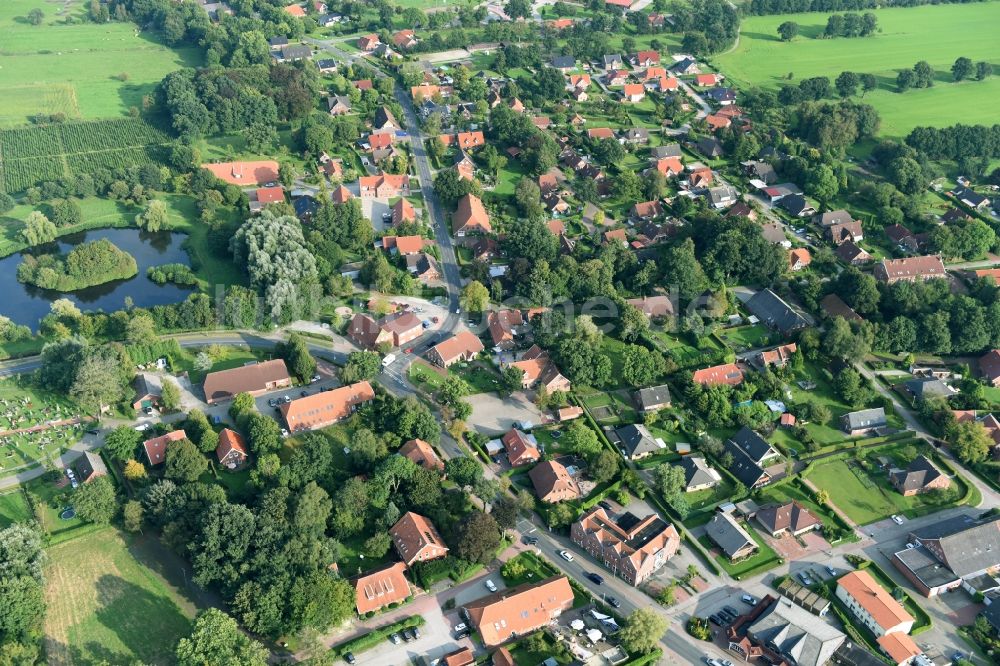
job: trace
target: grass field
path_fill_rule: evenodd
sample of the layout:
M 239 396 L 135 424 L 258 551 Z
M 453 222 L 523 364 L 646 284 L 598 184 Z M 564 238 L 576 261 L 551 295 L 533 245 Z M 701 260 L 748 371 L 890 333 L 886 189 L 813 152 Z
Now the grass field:
M 24 124 L 32 114 L 64 112 L 68 118 L 101 118 L 124 115 L 132 106 L 141 107 L 143 95 L 152 93 L 156 85 L 167 73 L 183 67 L 200 65 L 202 60 L 198 47 L 168 48 L 147 32 L 139 32 L 134 24 L 113 22 L 100 25 L 82 21 L 87 3 L 79 2 L 57 4 L 46 0 L 4 0 L 0 5 L 0 32 L 3 36 L 0 54 L 0 127 Z M 31 26 L 25 17 L 33 8 L 40 8 L 46 15 L 41 26 Z M 67 26 L 63 21 L 69 15 L 80 22 Z
M 13 523 L 26 521 L 32 519 L 32 514 L 23 493 L 20 489 L 17 489 L 0 495 L 0 529 L 7 527 Z
M 996 64 L 1000 61 L 1000 44 L 994 28 L 1000 20 L 1000 2 L 985 2 L 874 10 L 881 31 L 869 38 L 815 39 L 825 26 L 829 12 L 744 18 L 738 47 L 730 53 L 716 57 L 714 63 L 736 83 L 777 88 L 791 72 L 793 83 L 812 76 L 828 76 L 832 80 L 844 70 L 875 74 L 879 79 L 880 89 L 866 95 L 863 101 L 876 107 L 882 118 L 881 135 L 900 137 L 917 125 L 947 126 L 956 122 L 990 124 L 996 121 L 992 102 L 1000 97 L 1000 77 L 995 76 L 984 82 L 952 83 L 950 68 L 956 58 L 963 56 Z M 936 69 L 937 77 L 933 88 L 894 93 L 896 73 L 920 60 L 926 60 Z M 800 25 L 799 36 L 787 44 L 778 39 L 776 28 L 787 19 Z
M 173 663 L 173 652 L 177 641 L 190 630 L 190 620 L 196 610 L 163 578 L 139 560 L 134 539 L 107 528 L 47 549 L 50 560 L 47 570 L 45 638 L 47 664 L 133 663 L 166 664 Z

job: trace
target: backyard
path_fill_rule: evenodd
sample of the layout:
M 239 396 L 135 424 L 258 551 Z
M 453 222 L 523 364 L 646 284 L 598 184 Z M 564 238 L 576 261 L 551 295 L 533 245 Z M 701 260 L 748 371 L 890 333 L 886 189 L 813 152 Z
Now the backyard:
M 713 554 L 717 563 L 731 576 L 738 580 L 741 576 L 751 573 L 757 574 L 780 564 L 776 552 L 768 546 L 752 527 L 747 526 L 744 522 L 743 526 L 758 545 L 758 551 L 752 556 L 741 561 L 733 563 L 719 551 L 718 547 L 705 535 L 698 538 L 699 542 Z

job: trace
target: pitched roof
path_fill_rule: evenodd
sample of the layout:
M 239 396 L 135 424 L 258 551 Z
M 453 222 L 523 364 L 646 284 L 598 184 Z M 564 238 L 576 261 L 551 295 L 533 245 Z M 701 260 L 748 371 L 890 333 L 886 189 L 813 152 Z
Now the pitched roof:
M 902 623 L 915 621 L 914 619 L 882 586 L 878 584 L 866 570 L 852 571 L 838 579 L 838 587 L 842 587 L 874 620 L 884 631 L 892 628 Z
M 909 635 L 901 631 L 897 631 L 882 635 L 876 639 L 878 645 L 896 664 L 909 663 L 915 657 L 923 653 L 922 649 L 918 647 Z
M 406 222 L 416 221 L 416 212 L 412 205 L 405 197 L 400 199 L 392 206 L 392 222 L 394 226 Z
M 156 465 L 165 461 L 165 454 L 169 443 L 180 441 L 187 438 L 185 431 L 183 429 L 170 432 L 158 437 L 152 438 L 143 442 L 143 447 L 150 465 Z
M 622 445 L 625 449 L 630 457 L 634 457 L 645 454 L 658 452 L 662 450 L 659 444 L 646 426 L 642 424 L 631 424 L 617 429 L 616 433 L 621 440 Z
M 487 316 L 488 327 L 493 343 L 496 345 L 513 339 L 514 331 L 515 327 L 522 326 L 524 322 L 522 314 L 519 310 L 506 309 L 498 311 L 491 311 Z
M 662 405 L 667 405 L 671 403 L 671 396 L 668 384 L 661 385 L 643 388 L 638 390 L 636 394 L 641 407 L 647 409 Z
M 823 523 L 822 521 L 806 509 L 796 502 L 790 502 L 782 505 L 774 505 L 759 510 L 756 515 L 757 520 L 772 534 L 782 530 L 789 530 L 794 533 Z
M 635 307 L 647 317 L 664 317 L 674 313 L 674 308 L 669 296 L 665 295 L 656 295 L 635 299 L 628 299 L 626 302 Z
M 770 444 L 754 431 L 748 427 L 744 426 L 727 440 L 732 443 L 748 457 L 756 463 L 761 463 L 777 455 L 776 451 Z
M 443 363 L 447 364 L 461 357 L 472 354 L 477 354 L 484 350 L 484 346 L 479 338 L 475 335 L 467 330 L 463 330 L 446 340 L 436 345 L 434 348 Z
M 898 470 L 892 474 L 892 483 L 902 492 L 914 490 L 918 491 L 945 475 L 924 455 L 920 455 L 910 463 L 905 470 Z
M 217 178 L 231 184 L 244 186 L 255 185 L 261 185 L 268 182 L 277 181 L 279 166 L 275 160 L 263 160 L 261 161 L 244 161 L 201 164 L 201 167 L 208 170 Z
M 678 464 L 684 469 L 686 487 L 695 487 L 707 484 L 719 483 L 721 479 L 720 473 L 708 465 L 704 458 L 697 456 L 684 456 Z
M 353 579 L 357 612 L 361 615 L 371 611 L 377 610 L 392 603 L 404 601 L 410 594 L 409 584 L 404 575 L 406 565 L 400 561 L 387 567 L 361 575 Z
M 343 185 L 341 185 L 332 193 L 331 198 L 334 203 L 342 204 L 352 199 L 354 195 Z
M 576 497 L 580 497 L 580 490 L 575 480 L 569 473 L 566 467 L 557 461 L 551 460 L 542 462 L 530 469 L 529 476 L 538 497 L 544 501 L 552 494 L 557 493 L 564 499 L 566 494 Z
M 537 460 L 541 458 L 541 454 L 538 449 L 533 436 L 527 434 L 516 428 L 507 432 L 501 439 L 506 451 L 511 465 L 516 466 L 533 460 Z
M 588 137 L 592 139 L 612 139 L 615 137 L 614 130 L 609 127 L 596 127 L 594 128 L 588 128 L 587 133 Z
M 939 256 L 934 255 L 911 257 L 899 259 L 885 259 L 875 267 L 875 277 L 884 281 L 903 279 L 911 277 L 929 278 L 942 277 L 946 276 L 945 268 Z
M 825 620 L 814 615 L 787 599 L 779 596 L 747 629 L 747 633 L 761 644 L 773 646 L 783 655 L 787 655 L 799 666 L 821 666 L 828 663 L 833 655 L 846 639 L 844 634 L 830 625 Z
M 453 227 L 456 232 L 467 228 L 479 230 L 488 233 L 492 231 L 492 227 L 489 216 L 481 200 L 473 194 L 467 194 L 458 201 L 456 210 L 453 216 Z
M 402 516 L 389 531 L 400 557 L 409 565 L 418 556 L 423 549 L 430 547 L 434 549 L 447 551 L 448 549 L 440 535 L 430 520 L 419 514 L 409 511 Z
M 736 521 L 729 512 L 718 512 L 713 515 L 712 519 L 706 526 L 706 533 L 725 553 L 727 557 L 732 558 L 748 546 L 756 546 L 756 543 L 747 531 L 740 525 Z
M 767 325 L 778 330 L 784 335 L 807 326 L 807 321 L 793 309 L 790 305 L 769 289 L 764 289 L 753 295 L 745 304 L 748 310 Z
M 874 408 L 849 412 L 842 417 L 842 421 L 848 430 L 854 430 L 884 426 L 887 422 L 884 408 Z
M 420 439 L 412 439 L 405 443 L 399 450 L 399 454 L 409 459 L 418 465 L 428 469 L 444 470 L 444 464 L 433 449 L 430 444 Z
M 210 402 L 229 399 L 242 392 L 247 392 L 251 393 L 265 390 L 276 383 L 286 383 L 291 380 L 284 359 L 276 359 L 257 363 L 253 363 L 236 368 L 208 373 L 205 377 L 203 386 L 206 397 Z
M 934 541 L 936 546 L 933 550 L 935 556 L 959 577 L 977 573 L 1000 564 L 1000 518 L 995 518 L 979 523 L 964 516 L 956 517 L 914 531 L 913 534 L 926 546 L 927 542 Z
M 395 249 L 401 255 L 415 254 L 421 252 L 424 248 L 427 241 L 421 236 L 414 235 L 408 236 L 396 236 L 391 235 L 382 237 L 383 249 L 388 250 Z
M 729 363 L 702 369 L 695 371 L 692 376 L 692 380 L 696 383 L 708 385 L 718 385 L 722 384 L 734 386 L 742 383 L 744 379 L 742 370 L 738 364 L 734 363 Z
M 375 399 L 374 390 L 369 382 L 363 381 L 357 383 L 295 399 L 280 406 L 280 412 L 291 430 L 327 425 L 348 416 L 357 405 Z
M 995 349 L 989 351 L 978 360 L 979 369 L 984 378 L 991 382 L 998 377 L 1000 377 L 1000 350 Z
M 244 459 L 247 455 L 247 450 L 245 441 L 240 434 L 228 428 L 224 428 L 219 434 L 219 438 L 216 453 L 218 460 L 221 462 L 234 451 L 238 452 Z
M 862 321 L 862 318 L 836 294 L 829 294 L 821 300 L 821 307 L 826 314 L 831 317 L 835 317 L 839 316 L 849 320 L 858 321 Z
M 447 654 L 442 658 L 444 666 L 470 666 L 475 663 L 472 651 L 468 647 L 464 647 Z
M 479 631 L 484 643 L 489 646 L 498 645 L 515 636 L 523 635 L 546 625 L 563 611 L 573 606 L 573 591 L 566 576 L 557 576 L 534 584 L 529 583 L 505 590 L 465 605 L 472 623 Z

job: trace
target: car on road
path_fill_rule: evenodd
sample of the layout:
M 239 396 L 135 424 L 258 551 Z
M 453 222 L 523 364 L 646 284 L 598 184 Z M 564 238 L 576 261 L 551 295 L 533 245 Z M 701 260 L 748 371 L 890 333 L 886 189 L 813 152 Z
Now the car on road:
M 902 517 L 899 515 L 894 515 L 890 516 L 894 523 L 898 525 L 902 525 L 904 521 Z
M 401 640 L 399 633 L 398 632 L 390 635 L 389 640 L 394 644 L 400 644 Z
M 485 587 L 491 592 L 497 592 L 498 589 L 494 582 L 488 578 L 485 582 Z
M 314 375 L 311 379 L 311 383 L 315 383 L 316 382 L 321 381 L 321 376 L 317 374 L 318 375 Z
M 613 597 L 606 597 L 606 602 L 616 609 L 621 607 L 621 602 L 617 598 Z
M 346 652 L 343 656 L 344 661 L 349 664 L 356 664 L 356 659 L 351 652 Z
M 286 395 L 284 397 L 283 395 L 282 401 L 287 404 L 288 402 L 289 404 L 292 400 L 290 396 Z
M 308 391 L 303 390 L 303 391 L 300 392 L 300 396 L 302 397 L 306 397 L 309 395 Z
M 743 602 L 751 606 L 755 606 L 758 602 L 756 598 L 748 594 L 744 594 L 741 598 Z
M 722 666 L 722 663 L 717 659 L 712 658 L 708 657 L 704 657 L 706 662 L 710 666 Z
M 411 347 L 404 350 L 404 353 L 408 354 L 412 354 L 413 352 L 413 348 Z
M 604 581 L 603 577 L 596 573 L 592 572 L 588 572 L 586 575 L 587 578 L 593 582 L 598 585 L 603 585 Z
M 561 558 L 568 562 L 574 562 L 574 556 L 566 550 L 561 550 L 557 552 Z
M 539 538 L 532 536 L 526 535 L 522 537 L 522 542 L 527 545 L 535 545 L 539 542 Z
M 799 572 L 797 575 L 801 581 L 803 585 L 807 586 L 811 586 L 813 583 L 812 579 L 804 572 Z
M 278 406 L 278 401 L 274 398 L 272 398 L 268 400 L 268 405 L 273 408 Z

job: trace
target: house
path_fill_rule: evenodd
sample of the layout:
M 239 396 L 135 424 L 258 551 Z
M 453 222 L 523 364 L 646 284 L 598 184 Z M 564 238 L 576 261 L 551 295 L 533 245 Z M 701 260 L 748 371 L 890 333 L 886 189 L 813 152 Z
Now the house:
M 794 664 L 798 666 L 823 666 L 829 663 L 847 639 L 846 635 L 830 625 L 826 620 L 811 613 L 788 599 L 781 597 L 777 598 L 767 595 L 748 614 L 740 617 L 726 631 L 729 651 L 735 653 L 741 661 L 778 664 Z M 859 664 L 868 662 L 850 662 Z
M 567 422 L 580 417 L 584 414 L 582 407 L 575 406 L 560 408 L 556 414 L 558 422 Z
M 622 94 L 624 101 L 635 103 L 641 102 L 645 97 L 645 87 L 641 84 L 625 84 L 622 91 Z
M 716 209 L 722 209 L 732 205 L 737 201 L 739 194 L 734 188 L 727 184 L 723 184 L 715 187 L 709 188 L 707 194 L 708 199 L 712 207 Z
M 617 429 L 615 432 L 620 441 L 620 445 L 626 457 L 634 461 L 664 451 L 665 445 L 655 438 L 644 424 L 631 424 Z
M 413 223 L 417 221 L 417 217 L 416 212 L 412 204 L 405 198 L 400 198 L 393 206 L 391 210 L 392 222 L 392 226 L 398 226 L 405 223 Z
M 420 103 L 426 101 L 431 101 L 439 97 L 445 97 L 450 95 L 451 89 L 430 83 L 423 83 L 419 85 L 411 87 L 411 97 L 415 103 Z
M 782 505 L 772 505 L 758 510 L 755 517 L 767 533 L 773 537 L 777 537 L 785 533 L 789 533 L 796 537 L 804 533 L 822 528 L 822 521 L 798 503 L 793 501 Z
M 883 229 L 886 236 L 902 250 L 909 252 L 915 252 L 919 250 L 919 243 L 915 235 L 907 228 L 898 224 L 894 224 Z
M 331 200 L 337 204 L 345 204 L 355 196 L 345 186 L 341 185 L 331 194 Z
M 542 202 L 550 213 L 557 215 L 565 214 L 569 209 L 569 205 L 557 192 L 550 192 L 542 196 Z
M 674 157 L 667 157 L 656 160 L 653 167 L 657 171 L 661 173 L 668 178 L 677 176 L 683 173 L 684 168 L 680 158 Z
M 952 195 L 955 199 L 969 207 L 976 210 L 985 209 L 990 203 L 989 198 L 974 191 L 966 187 L 961 187 L 952 191 Z
M 446 368 L 459 361 L 471 361 L 478 354 L 484 350 L 484 346 L 478 337 L 467 330 L 463 330 L 446 340 L 432 347 L 428 353 L 428 359 L 437 364 Z
M 978 365 L 981 376 L 985 382 L 994 387 L 1000 387 L 1000 350 L 995 349 L 988 352 L 978 360 Z
M 630 60 L 633 66 L 640 68 L 647 68 L 655 64 L 660 63 L 661 58 L 659 53 L 654 50 L 643 50 L 637 52 Z
M 332 425 L 349 416 L 359 407 L 375 398 L 374 390 L 369 382 L 363 381 L 357 383 L 299 398 L 282 404 L 279 409 L 289 431 L 296 432 L 320 429 Z
M 357 47 L 364 52 L 372 52 L 381 42 L 379 36 L 373 33 L 371 34 L 365 35 L 359 38 L 357 42 Z
M 749 489 L 759 488 L 771 482 L 771 475 L 766 471 L 765 466 L 768 462 L 772 461 L 777 454 L 765 441 L 748 428 L 745 427 L 725 442 L 725 450 L 732 458 L 733 462 L 729 469 L 732 474 Z
M 837 257 L 846 264 L 853 266 L 861 266 L 871 262 L 873 258 L 870 254 L 851 240 L 846 240 L 838 245 L 834 252 Z
M 405 174 L 382 174 L 374 176 L 363 176 L 359 178 L 360 198 L 375 198 L 386 199 L 403 196 L 410 196 L 409 176 Z M 382 133 L 370 136 L 384 136 Z
M 626 232 L 627 231 L 623 228 L 607 231 L 602 234 L 602 240 L 603 244 L 617 244 L 626 245 L 628 244 Z
M 763 196 L 768 198 L 769 203 L 774 204 L 789 196 L 796 195 L 801 195 L 802 191 L 793 183 L 781 183 L 773 185 L 758 188 Z
M 327 74 L 336 72 L 338 69 L 338 64 L 336 60 L 330 59 L 320 59 L 316 61 L 316 65 L 321 74 Z
M 791 215 L 797 217 L 805 217 L 815 214 L 815 209 L 801 194 L 790 194 L 790 195 L 782 197 L 778 204 Z
M 899 666 L 907 666 L 921 663 L 916 661 L 917 657 L 923 654 L 923 650 L 918 646 L 908 634 L 901 632 L 892 632 L 878 637 L 876 642 L 883 652 L 890 658 L 891 662 Z
M 939 378 L 931 377 L 925 377 L 909 380 L 903 383 L 903 388 L 908 395 L 914 400 L 924 400 L 932 398 L 941 397 L 946 398 L 958 392 Z
M 216 454 L 219 464 L 229 469 L 235 469 L 243 465 L 246 461 L 248 456 L 246 442 L 240 434 L 228 428 L 224 428 L 219 434 L 218 444 L 216 450 Z
M 569 18 L 562 18 L 548 21 L 547 25 L 550 29 L 557 30 L 562 30 L 572 26 L 574 24 L 574 20 Z
M 410 49 L 418 43 L 413 30 L 411 29 L 403 29 L 393 34 L 391 39 L 394 46 L 401 49 Z
M 890 470 L 889 477 L 890 483 L 904 496 L 911 496 L 948 488 L 951 480 L 925 456 L 920 455 L 909 464 L 905 470 L 897 469 Z
M 602 56 L 602 65 L 604 70 L 621 70 L 623 67 L 623 57 L 619 54 L 612 54 Z
M 441 666 L 472 666 L 476 663 L 472 651 L 468 648 L 463 647 L 447 654 L 442 657 Z
M 72 468 L 78 482 L 86 484 L 101 476 L 106 476 L 108 472 L 107 468 L 103 460 L 99 454 L 89 451 L 84 451 L 80 457 L 73 463 Z
M 256 397 L 266 392 L 291 387 L 291 378 L 283 359 L 276 359 L 267 361 L 249 364 L 233 369 L 207 373 L 203 385 L 207 404 L 214 404 L 231 399 L 240 393 L 248 393 Z
M 629 299 L 626 302 L 642 312 L 647 318 L 656 319 L 665 318 L 675 313 L 674 305 L 669 296 L 661 294 L 641 298 Z
M 1000 518 L 994 517 L 982 520 L 978 520 L 966 515 L 961 515 L 912 531 L 908 537 L 908 547 L 896 553 L 890 558 L 899 571 L 924 595 L 930 597 L 963 585 L 974 591 L 972 584 L 985 574 L 989 574 L 1000 568 Z
M 547 130 L 551 126 L 552 122 L 551 118 L 547 116 L 533 116 L 531 119 L 532 124 L 537 128 L 541 130 Z M 589 74 L 588 77 L 588 84 L 589 82 Z
M 670 70 L 680 75 L 689 75 L 698 73 L 699 67 L 697 61 L 690 57 L 683 57 L 675 62 L 670 68 Z
M 847 222 L 834 224 L 826 227 L 826 232 L 829 239 L 836 245 L 850 241 L 855 243 L 860 242 L 863 238 L 863 230 L 861 222 L 852 220 Z
M 318 205 L 316 201 L 312 196 L 305 195 L 294 198 L 292 204 L 296 216 L 302 223 L 310 223 L 318 210 Z
M 471 233 L 483 233 L 487 234 L 493 232 L 489 216 L 481 200 L 473 194 L 466 194 L 458 203 L 452 218 L 454 236 L 461 237 Z
M 386 44 L 378 44 L 372 52 L 372 54 L 386 60 L 393 60 L 403 57 Z
M 565 74 L 572 70 L 576 67 L 576 61 L 573 56 L 565 55 L 560 56 L 556 56 L 551 59 L 549 63 L 552 68 L 556 69 Z
M 509 108 L 516 113 L 523 113 L 527 110 L 523 103 L 520 99 L 514 96 L 507 104 L 508 108 Z
M 635 127 L 627 129 L 621 140 L 625 143 L 633 145 L 644 145 L 649 143 L 650 139 L 650 133 L 648 129 L 639 127 Z
M 432 255 L 426 252 L 422 252 L 417 254 L 406 255 L 405 260 L 406 268 L 409 273 L 420 280 L 425 283 L 434 282 L 440 280 L 441 274 L 436 258 Z
M 550 394 L 557 391 L 568 392 L 571 388 L 570 381 L 561 374 L 546 352 L 536 345 L 534 345 L 522 355 L 520 361 L 509 364 L 522 370 L 524 374 L 522 382 L 522 386 L 527 389 L 537 385 L 545 388 Z
M 400 604 L 410 597 L 410 588 L 405 576 L 406 565 L 401 561 L 381 569 L 361 575 L 351 580 L 355 590 L 355 601 L 358 615 L 363 617 L 368 613 L 373 613 L 392 604 Z
M 732 123 L 731 119 L 725 116 L 714 114 L 708 114 L 704 120 L 710 131 L 714 132 L 718 130 L 728 128 Z
M 581 491 L 576 481 L 564 465 L 556 461 L 552 460 L 542 462 L 535 466 L 528 472 L 537 496 L 542 502 L 551 503 L 556 503 L 561 501 L 581 498 Z
M 170 443 L 180 441 L 187 438 L 186 432 L 182 429 L 172 431 L 161 436 L 149 439 L 143 442 L 143 448 L 149 464 L 154 466 L 165 462 L 166 451 Z
M 468 132 L 459 132 L 455 134 L 443 134 L 438 138 L 447 146 L 455 145 L 462 150 L 467 150 L 485 145 L 485 138 L 482 131 L 470 131 Z
M 720 512 L 715 513 L 705 528 L 706 533 L 710 540 L 717 545 L 731 562 L 739 561 L 750 557 L 758 550 L 758 546 L 748 531 L 741 526 L 733 516 L 731 512 Z
M 786 335 L 806 327 L 808 323 L 803 316 L 799 314 L 786 302 L 769 289 L 764 289 L 753 295 L 745 304 L 748 310 L 764 324 Z
M 702 369 L 695 371 L 692 376 L 692 381 L 704 385 L 724 385 L 735 386 L 743 383 L 744 378 L 742 370 L 738 364 L 734 363 L 729 363 Z
M 455 154 L 452 165 L 461 180 L 475 181 L 475 176 L 476 166 L 469 155 L 464 150 L 458 149 Z
M 692 165 L 688 174 L 687 181 L 689 188 L 693 189 L 706 188 L 711 185 L 714 179 L 714 174 L 710 168 L 702 166 L 696 168 Z
M 376 109 L 373 120 L 373 126 L 376 130 L 383 131 L 393 131 L 400 130 L 401 126 L 390 109 L 385 106 L 381 106 Z
M 721 476 L 718 471 L 709 466 L 703 457 L 699 456 L 683 456 L 679 463 L 685 474 L 685 492 L 694 492 L 715 487 L 721 482 Z
M 808 266 L 811 262 L 811 255 L 808 249 L 804 248 L 795 248 L 789 254 L 789 267 L 791 271 L 798 271 Z
M 275 36 L 268 39 L 269 46 L 272 51 L 280 51 L 282 47 L 289 45 L 289 40 L 284 36 Z
M 609 70 L 605 76 L 605 84 L 609 87 L 623 86 L 627 83 L 629 75 L 628 71 L 622 70 Z
M 744 174 L 753 180 L 757 180 L 768 185 L 773 184 L 777 182 L 777 175 L 772 165 L 766 162 L 755 160 L 741 162 Z
M 393 347 L 399 347 L 415 339 L 421 335 L 424 329 L 420 318 L 411 311 L 403 311 L 390 314 L 377 321 L 366 314 L 360 313 L 355 314 L 348 328 L 347 337 L 361 347 L 367 349 L 373 349 L 380 345 L 387 345 Z
M 317 19 L 317 24 L 321 27 L 331 27 L 343 21 L 344 17 L 341 15 L 333 13 L 322 13 Z
M 227 183 L 244 187 L 254 187 L 278 181 L 279 164 L 273 160 L 263 160 L 261 161 L 248 161 L 202 164 L 201 168 L 209 170 L 215 177 Z
M 656 83 L 656 89 L 663 93 L 672 92 L 678 90 L 680 85 L 677 78 L 670 76 L 665 76 L 658 79 Z
M 699 152 L 703 155 L 711 159 L 715 159 L 723 157 L 725 153 L 724 149 L 720 141 L 714 137 L 703 137 L 697 141 L 696 146 Z
M 680 535 L 675 527 L 653 514 L 641 518 L 629 512 L 614 517 L 603 507 L 598 506 L 585 513 L 571 527 L 571 540 L 586 551 L 614 575 L 637 587 L 656 573 L 676 554 L 680 545 Z
M 496 646 L 520 636 L 527 635 L 549 624 L 572 606 L 574 598 L 573 591 L 566 576 L 557 576 L 535 583 L 528 583 L 496 593 L 465 605 L 464 610 L 472 625 L 477 629 L 484 644 L 489 647 Z
M 715 86 L 722 81 L 722 76 L 715 73 L 709 73 L 705 74 L 699 74 L 695 76 L 695 85 L 699 87 L 708 87 Z
M 729 106 L 734 104 L 737 96 L 736 91 L 731 88 L 725 87 L 715 87 L 705 92 L 704 96 L 724 107 Z
M 825 228 L 837 225 L 843 225 L 854 221 L 853 216 L 847 211 L 843 209 L 836 210 L 815 215 L 813 221 L 820 226 Z
M 133 387 L 135 391 L 135 398 L 132 404 L 133 409 L 140 411 L 153 408 L 161 404 L 162 390 L 160 379 L 157 375 L 142 372 L 137 374 L 133 382 Z
M 965 212 L 957 208 L 952 207 L 939 216 L 940 221 L 944 224 L 950 224 L 970 219 L 972 218 Z
M 655 219 L 663 214 L 663 208 L 659 200 L 653 200 L 654 201 L 639 202 L 633 205 L 631 212 L 631 219 L 639 221 L 645 221 Z
M 863 318 L 859 315 L 838 296 L 835 294 L 829 294 L 820 301 L 821 308 L 824 314 L 831 319 L 839 316 L 851 321 L 863 321 Z
M 874 270 L 874 277 L 879 281 L 890 285 L 902 281 L 908 281 L 913 282 L 946 277 L 945 269 L 940 257 L 936 255 L 929 255 L 896 259 L 887 259 L 877 264 Z
M 537 462 L 541 457 L 535 437 L 515 428 L 509 431 L 500 439 L 507 454 L 508 461 L 513 468 Z
M 433 524 L 426 517 L 408 510 L 390 529 L 389 533 L 397 552 L 402 560 L 408 567 L 412 567 L 414 563 L 428 561 L 441 558 L 447 556 L 449 550 Z
M 755 463 L 762 466 L 771 464 L 780 458 L 780 454 L 755 432 L 748 427 L 744 427 L 727 440 L 727 444 L 732 444 L 745 456 Z
M 399 449 L 398 453 L 414 462 L 417 465 L 427 469 L 436 470 L 440 472 L 444 472 L 444 464 L 433 449 L 430 444 L 420 439 L 412 439 L 407 442 Z
M 260 212 L 266 205 L 285 202 L 284 189 L 280 186 L 259 188 L 255 190 L 249 203 L 249 210 L 253 213 Z
M 769 366 L 773 366 L 777 368 L 783 368 L 790 362 L 793 356 L 797 351 L 797 345 L 794 343 L 788 343 L 769 350 L 761 350 L 754 353 L 750 358 L 750 362 L 757 367 L 763 370 Z
M 275 59 L 281 62 L 293 62 L 311 59 L 312 55 L 312 51 L 310 47 L 306 45 L 297 44 L 283 46 L 280 50 L 280 55 L 276 55 Z
M 836 595 L 853 615 L 877 637 L 898 632 L 908 635 L 914 624 L 915 620 L 890 593 L 877 583 L 867 570 L 856 570 L 846 574 L 837 580 Z
M 884 408 L 881 407 L 851 412 L 846 414 L 841 417 L 841 427 L 844 432 L 853 437 L 870 433 L 886 426 L 887 420 Z
M 758 216 L 757 211 L 744 201 L 739 201 L 730 208 L 726 213 L 724 217 L 728 218 L 739 217 L 744 217 L 752 221 L 756 221 Z M 784 234 L 778 226 L 778 229 L 781 234 L 781 238 L 777 244 L 781 244 L 781 241 L 785 241 Z M 770 242 L 774 241 L 762 232 L 763 237 Z
M 588 138 L 596 140 L 614 139 L 615 135 L 614 130 L 608 127 L 596 127 L 587 129 L 587 134 Z
M 491 311 L 487 316 L 488 328 L 494 347 L 509 349 L 514 345 L 515 337 L 518 333 L 518 327 L 524 326 L 524 319 L 520 310 L 506 309 L 498 311 Z
M 635 393 L 635 401 L 640 410 L 646 413 L 656 411 L 671 407 L 671 397 L 668 385 L 664 384 L 640 389 Z
M 306 15 L 306 13 L 302 6 L 295 4 L 284 7 L 284 11 L 291 16 L 298 18 L 304 18 Z

